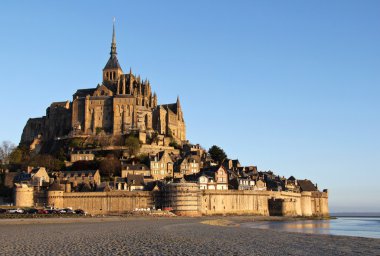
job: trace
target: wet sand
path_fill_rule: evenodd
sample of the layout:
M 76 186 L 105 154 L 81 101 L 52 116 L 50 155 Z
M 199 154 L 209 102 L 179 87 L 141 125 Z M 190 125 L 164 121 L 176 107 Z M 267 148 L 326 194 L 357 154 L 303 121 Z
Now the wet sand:
M 245 228 L 240 224 L 253 219 L 246 217 L 180 218 L 141 218 L 106 217 L 102 218 L 22 219 L 0 220 L 0 240 L 1 246 L 0 255 L 380 255 L 380 239 L 353 237 L 291 233 L 250 228 Z

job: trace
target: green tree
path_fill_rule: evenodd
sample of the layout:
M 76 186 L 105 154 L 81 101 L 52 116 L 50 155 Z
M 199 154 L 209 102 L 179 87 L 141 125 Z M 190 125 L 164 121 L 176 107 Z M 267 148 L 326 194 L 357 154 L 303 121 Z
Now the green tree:
M 131 135 L 126 138 L 126 142 L 125 144 L 128 148 L 128 152 L 129 156 L 133 156 L 137 155 L 140 149 L 140 143 L 138 138 L 134 136 Z
M 30 160 L 28 163 L 29 166 L 38 167 L 44 167 L 49 170 L 57 171 L 61 170 L 65 167 L 63 162 L 57 159 L 50 155 L 44 154 L 46 155 L 37 155 L 30 159 Z
M 213 145 L 209 150 L 208 152 L 213 160 L 219 163 L 220 165 L 227 157 L 227 156 L 223 149 L 215 145 Z
M 135 158 L 139 163 L 144 164 L 148 166 L 150 165 L 150 161 L 149 156 L 148 154 L 141 154 Z
M 21 149 L 17 147 L 18 148 L 15 148 L 12 152 L 9 157 L 9 163 L 12 164 L 21 164 L 23 160 L 23 156 L 24 152 L 21 150 L 23 149 Z
M 83 146 L 84 140 L 80 138 L 74 138 L 70 140 L 69 143 L 69 147 L 74 148 L 83 148 Z
M 70 169 L 73 171 L 90 170 L 95 170 L 99 169 L 99 163 L 97 161 L 93 160 L 94 161 L 90 161 L 80 160 L 82 161 L 78 161 L 74 162 Z
M 121 170 L 121 164 L 119 159 L 113 155 L 112 154 L 108 154 L 100 163 L 99 168 L 101 176 L 110 178 L 116 176 L 120 176 Z
M 172 138 L 170 144 L 169 142 L 169 146 L 174 147 L 176 149 L 181 149 L 181 147 L 177 142 L 176 140 Z

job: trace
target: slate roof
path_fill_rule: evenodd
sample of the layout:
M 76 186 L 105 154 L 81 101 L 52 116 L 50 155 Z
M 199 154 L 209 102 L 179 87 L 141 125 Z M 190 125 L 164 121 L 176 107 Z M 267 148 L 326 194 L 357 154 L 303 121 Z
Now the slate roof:
M 209 177 L 207 175 L 200 173 L 194 173 L 196 174 L 184 175 L 184 177 L 185 181 L 190 182 L 197 182 L 200 176 L 205 176 Z
M 74 95 L 80 97 L 86 97 L 87 95 L 91 95 L 95 92 L 96 88 L 89 88 L 87 89 L 78 89 Z
M 297 180 L 297 182 L 301 189 L 301 191 L 318 191 L 314 184 L 309 180 L 305 179 L 306 180 Z
M 104 68 L 104 70 L 107 69 L 121 69 L 121 67 L 120 66 L 117 58 L 116 55 L 114 55 L 110 57 Z
M 159 105 L 162 107 L 173 112 L 175 114 L 177 114 L 177 103 L 173 103 L 171 104 L 167 104 Z
M 156 154 L 152 155 L 149 156 L 150 160 L 151 161 L 155 161 L 155 157 L 157 156 L 157 161 L 161 161 L 162 158 L 165 153 L 165 151 L 161 151 Z
M 145 185 L 144 181 L 144 177 L 142 175 L 138 175 L 128 174 L 127 177 L 127 182 L 128 186 L 132 185 L 137 186 L 143 186 Z
M 123 170 L 149 170 L 149 168 L 144 164 L 123 164 L 122 166 Z
M 94 176 L 97 171 L 98 170 L 84 170 L 82 171 L 61 171 L 61 176 L 65 176 L 63 177 L 70 176 L 83 176 L 81 175 L 87 176 L 85 177 L 92 175 L 90 176 Z
M 212 166 L 204 168 L 203 167 L 199 173 L 200 177 L 202 175 L 206 175 L 206 176 L 215 178 L 215 174 L 220 168 L 224 168 L 222 169 L 227 170 L 222 165 L 218 165 L 216 166 Z M 228 172 L 227 173 L 228 175 Z
M 62 102 L 54 102 L 49 106 L 52 108 L 60 107 L 65 108 L 68 102 L 66 101 Z

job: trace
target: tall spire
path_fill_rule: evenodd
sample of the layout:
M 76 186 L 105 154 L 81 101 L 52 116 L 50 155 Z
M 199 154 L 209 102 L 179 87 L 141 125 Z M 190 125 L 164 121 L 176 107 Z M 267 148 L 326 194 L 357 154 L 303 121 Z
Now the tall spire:
M 117 55 L 116 48 L 116 42 L 115 27 L 115 18 L 113 18 L 113 33 L 112 37 L 111 50 L 110 55 L 111 53 L 111 57 L 113 57 Z

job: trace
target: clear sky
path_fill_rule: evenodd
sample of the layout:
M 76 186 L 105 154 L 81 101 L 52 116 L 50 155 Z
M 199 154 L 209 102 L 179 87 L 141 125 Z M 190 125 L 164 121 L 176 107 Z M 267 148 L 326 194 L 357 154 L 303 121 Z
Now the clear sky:
M 329 188 L 331 211 L 380 211 L 380 1 L 294 1 L 129 1 L 5 1 L 0 2 L 0 85 L 1 93 L 0 108 L 2 119 L 0 127 L 0 140 L 10 140 L 18 144 L 24 126 L 28 118 L 42 116 L 52 101 L 71 100 L 76 89 L 94 87 L 101 82 L 101 72 L 109 56 L 112 28 L 112 18 L 116 17 L 117 46 L 119 61 L 125 71 L 132 67 L 133 72 L 149 79 L 158 96 L 159 103 L 172 103 L 180 96 L 190 141 L 208 148 L 214 144 L 221 146 L 231 158 L 238 158 L 243 165 L 256 164 L 260 170 L 272 170 L 287 177 L 293 175 L 299 179 L 308 178 L 317 183 L 320 189 Z

